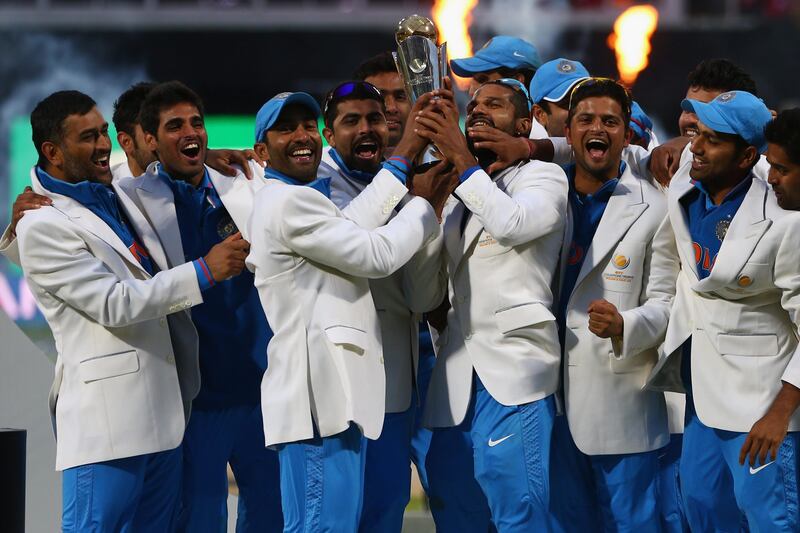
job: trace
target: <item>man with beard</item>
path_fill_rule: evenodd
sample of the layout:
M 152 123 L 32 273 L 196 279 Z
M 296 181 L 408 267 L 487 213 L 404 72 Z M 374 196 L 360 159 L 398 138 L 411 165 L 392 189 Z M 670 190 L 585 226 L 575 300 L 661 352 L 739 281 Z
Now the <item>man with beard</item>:
M 111 148 L 107 124 L 91 98 L 76 91 L 61 91 L 42 99 L 31 114 L 32 134 L 40 160 L 30 173 L 35 192 L 52 197 L 52 206 L 32 211 L 18 223 L 19 260 L 36 300 L 53 332 L 58 352 L 50 403 L 57 439 L 56 469 L 63 470 L 63 508 L 62 527 L 65 532 L 92 531 L 173 531 L 180 501 L 181 443 L 191 403 L 198 390 L 197 337 L 187 310 L 203 302 L 201 292 L 242 270 L 246 253 L 234 238 L 216 245 L 203 258 L 167 263 L 165 250 L 144 216 L 129 197 L 113 183 L 108 161 Z
M 415 119 L 419 134 L 435 144 L 457 171 L 460 183 L 454 194 L 461 202 L 451 203 L 444 217 L 445 257 L 442 262 L 449 278 L 451 308 L 442 335 L 427 400 L 425 424 L 438 432 L 466 432 L 473 441 L 474 474 L 487 497 L 493 523 L 499 532 L 548 531 L 550 441 L 555 409 L 554 395 L 559 383 L 560 353 L 551 287 L 562 242 L 568 190 L 565 174 L 557 165 L 539 162 L 522 163 L 490 176 L 486 171 L 497 156 L 489 150 L 475 148 L 459 129 L 458 112 L 451 100 L 443 99 L 435 102 L 436 109 L 424 111 Z M 530 128 L 529 101 L 526 89 L 518 80 L 502 79 L 484 84 L 475 93 L 467 108 L 466 128 L 493 127 L 510 136 L 528 137 Z
M 326 135 L 335 147 L 331 152 L 342 164 L 338 178 L 317 178 L 322 144 L 316 123 L 321 109 L 306 93 L 281 93 L 266 103 L 256 116 L 256 151 L 269 161 L 266 186 L 257 194 L 250 227 L 254 245 L 247 265 L 254 270 L 264 309 L 276 332 L 268 351 L 269 366 L 262 383 L 266 444 L 277 448 L 281 466 L 281 491 L 286 531 L 357 531 L 365 484 L 366 439 L 376 439 L 384 426 L 387 372 L 383 366 L 392 364 L 401 390 L 390 398 L 405 410 L 410 402 L 412 365 L 408 338 L 404 343 L 401 330 L 382 329 L 408 349 L 392 354 L 382 348 L 376 304 L 405 296 L 387 289 L 373 300 L 368 282 L 393 275 L 439 232 L 437 217 L 452 188 L 452 180 L 434 179 L 432 173 L 414 176 L 414 191 L 423 191 L 435 209 L 420 198 L 412 198 L 395 214 L 395 208 L 409 191 L 404 184 L 413 160 L 427 143 L 408 129 L 390 159 L 379 165 L 387 133 L 380 93 L 368 83 L 356 82 L 337 87 L 326 102 Z M 347 177 L 349 189 L 340 189 L 338 194 L 357 189 L 358 195 L 341 200 L 345 204 L 341 210 L 329 199 Z M 404 456 L 386 458 L 409 469 L 408 438 L 406 434 Z M 388 523 L 376 525 L 382 529 L 399 528 L 394 501 Z M 415 334 L 416 323 L 405 319 L 407 337 Z M 390 301 L 392 314 L 397 314 L 405 302 Z M 404 355 L 407 369 L 388 359 Z M 418 101 L 418 110 L 434 95 L 426 95 Z M 408 482 L 392 480 L 404 487 L 408 498 Z
M 658 496 L 658 453 L 669 440 L 666 403 L 662 392 L 642 390 L 642 384 L 659 358 L 656 349 L 664 339 L 677 273 L 678 259 L 668 231 L 659 231 L 666 215 L 666 200 L 657 186 L 634 175 L 622 159 L 622 150 L 630 141 L 631 100 L 625 88 L 612 80 L 589 78 L 577 85 L 571 94 L 566 137 L 573 149 L 575 163 L 566 167 L 569 184 L 569 215 L 559 278 L 558 319 L 563 355 L 563 388 L 565 415 L 556 417 L 551 464 L 553 523 L 555 530 L 581 532 L 599 528 L 608 531 L 660 531 Z
M 389 158 L 402 137 L 407 120 L 412 106 L 412 102 L 406 93 L 403 82 L 399 74 L 391 52 L 386 51 L 370 58 L 359 66 L 354 74 L 354 79 L 364 81 L 373 85 L 379 90 L 384 101 L 386 122 L 388 130 L 388 138 L 384 150 L 384 157 Z
M 779 206 L 784 209 L 791 210 L 800 210 L 800 108 L 793 108 L 779 113 L 777 117 L 766 126 L 765 135 L 768 145 L 766 157 L 770 165 L 768 180 L 775 194 Z
M 651 387 L 686 392 L 686 418 L 680 467 L 681 487 L 689 527 L 694 531 L 738 531 L 743 513 L 752 531 L 797 531 L 799 523 L 797 503 L 797 447 L 800 442 L 800 361 L 796 330 L 800 317 L 800 285 L 796 272 L 800 259 L 800 214 L 781 210 L 765 182 L 754 177 L 753 168 L 766 147 L 764 129 L 772 116 L 761 100 L 744 91 L 724 92 L 708 103 L 686 98 L 680 107 L 698 117 L 697 132 L 691 143 L 692 161 L 682 165 L 670 183 L 668 205 L 670 229 L 674 235 L 682 266 L 661 359 L 650 377 Z
M 150 82 L 141 82 L 132 86 L 115 100 L 112 120 L 117 131 L 117 142 L 126 154 L 126 161 L 112 167 L 112 174 L 116 180 L 125 177 L 137 177 L 144 174 L 149 164 L 157 159 L 156 154 L 147 148 L 144 139 L 144 134 L 139 121 L 139 113 L 141 106 L 150 90 L 158 84 Z
M 278 532 L 282 530 L 277 456 L 274 451 L 265 449 L 260 406 L 260 380 L 266 366 L 266 347 L 272 335 L 259 301 L 252 274 L 246 271 L 218 283 L 207 292 L 203 304 L 193 309 L 192 320 L 198 332 L 201 388 L 192 405 L 193 409 L 184 440 L 183 497 L 178 530 L 190 532 L 219 531 L 227 525 L 227 464 L 231 466 L 239 488 L 237 531 Z M 204 164 L 208 141 L 202 102 L 192 90 L 179 82 L 167 82 L 152 88 L 141 106 L 140 117 L 147 149 L 158 155 L 158 162 L 150 165 L 143 177 L 122 179 L 119 187 L 129 192 L 154 226 L 172 264 L 201 254 L 222 241 L 233 238 L 246 250 L 249 246 L 242 236 L 252 205 L 251 183 L 241 173 L 233 178 L 224 176 Z

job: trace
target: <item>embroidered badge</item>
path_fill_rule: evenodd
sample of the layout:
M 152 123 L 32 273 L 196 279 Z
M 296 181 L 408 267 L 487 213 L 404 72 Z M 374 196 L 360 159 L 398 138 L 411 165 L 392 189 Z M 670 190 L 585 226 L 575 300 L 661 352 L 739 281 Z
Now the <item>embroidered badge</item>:
M 727 219 L 723 219 L 717 222 L 715 229 L 715 233 L 720 242 L 723 241 L 727 233 L 729 227 L 731 223 L 731 219 L 729 218 Z
M 623 270 L 629 266 L 630 262 L 630 258 L 627 257 L 621 254 L 614 256 L 612 260 L 612 264 L 618 269 Z
M 571 62 L 567 60 L 563 60 L 558 64 L 557 68 L 561 73 L 566 74 L 571 73 L 575 68 L 572 62 Z
M 225 239 L 238 231 L 237 227 L 229 215 L 226 215 L 221 218 L 217 226 L 217 231 L 218 235 L 221 239 Z

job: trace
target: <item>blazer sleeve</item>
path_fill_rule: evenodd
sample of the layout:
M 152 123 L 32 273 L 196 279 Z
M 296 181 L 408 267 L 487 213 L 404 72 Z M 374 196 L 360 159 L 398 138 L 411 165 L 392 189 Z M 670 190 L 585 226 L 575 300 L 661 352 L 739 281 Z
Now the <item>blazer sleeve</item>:
M 85 241 L 70 224 L 63 221 L 45 220 L 30 216 L 23 218 L 18 226 L 18 236 L 20 255 L 24 272 L 32 283 L 72 307 L 78 310 L 105 327 L 123 327 L 140 322 L 157 318 L 186 309 L 203 302 L 195 269 L 191 262 L 158 273 L 148 280 L 121 279 L 98 258 L 91 253 Z
M 404 265 L 437 232 L 438 222 L 431 205 L 421 198 L 414 198 L 387 224 L 371 230 L 365 229 L 352 220 L 342 217 L 336 206 L 317 191 L 295 187 L 285 198 L 279 223 L 281 237 L 289 248 L 299 255 L 315 262 L 329 266 L 349 275 L 373 279 L 387 277 Z
M 403 269 L 403 290 L 407 305 L 412 312 L 423 313 L 433 310 L 441 303 L 445 296 L 447 288 L 447 281 L 446 270 L 442 269 L 443 251 L 443 234 L 441 225 L 438 226 L 434 239 L 416 253 Z
M 561 168 L 552 164 L 531 162 L 521 168 L 513 183 L 513 192 L 507 193 L 500 189 L 484 170 L 477 170 L 454 191 L 461 198 L 465 205 L 480 221 L 485 229 L 503 246 L 514 246 L 526 243 L 553 232 L 562 230 L 567 210 L 567 196 L 568 188 L 566 176 Z
M 795 326 L 795 334 L 798 335 L 798 327 L 800 327 L 800 271 L 798 267 L 800 263 L 800 218 L 793 213 L 791 216 L 796 222 L 788 227 L 776 254 L 774 270 L 774 283 L 782 291 L 781 302 L 782 307 L 789 313 L 789 317 Z M 781 380 L 800 388 L 800 343 L 796 348 L 782 376 Z
M 618 359 L 626 359 L 649 349 L 655 348 L 663 342 L 667 328 L 671 306 L 675 295 L 677 277 L 679 270 L 679 259 L 674 237 L 668 216 L 664 212 L 664 217 L 646 251 L 643 276 L 643 284 L 641 292 L 640 306 L 620 313 L 623 317 L 624 329 L 621 341 L 617 337 L 612 344 L 614 357 Z
M 19 266 L 20 265 L 20 261 L 18 245 L 18 241 L 16 237 L 11 234 L 10 224 L 5 230 L 0 238 L 0 253 L 10 261 Z
M 372 230 L 386 223 L 395 208 L 409 191 L 392 173 L 385 169 L 381 169 L 366 188 L 349 202 L 341 211 L 343 215 L 364 229 Z

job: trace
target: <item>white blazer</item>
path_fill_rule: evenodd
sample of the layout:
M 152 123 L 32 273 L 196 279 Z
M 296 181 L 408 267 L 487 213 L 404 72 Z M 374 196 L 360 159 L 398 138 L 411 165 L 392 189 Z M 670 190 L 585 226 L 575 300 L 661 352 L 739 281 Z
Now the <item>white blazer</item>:
M 118 198 L 160 272 L 151 278 L 109 226 L 84 206 L 70 198 L 44 190 L 32 170 L 31 178 L 34 191 L 51 197 L 54 205 L 27 212 L 17 226 L 19 260 L 37 303 L 53 332 L 58 353 L 50 402 L 57 439 L 56 469 L 60 470 L 80 465 L 173 449 L 181 443 L 191 404 L 199 389 L 200 381 L 197 353 L 197 335 L 186 309 L 203 302 L 193 264 L 187 262 L 170 269 L 158 238 L 124 192 L 117 188 Z
M 255 283 L 274 335 L 268 347 L 268 367 L 262 382 L 262 406 L 266 444 L 271 445 L 313 438 L 315 432 L 324 437 L 344 431 L 351 422 L 357 423 L 366 437 L 375 439 L 380 435 L 385 407 L 385 381 L 380 329 L 367 278 L 384 278 L 400 268 L 437 232 L 438 222 L 430 204 L 421 198 L 412 199 L 389 223 L 372 231 L 364 229 L 344 216 L 334 204 L 317 191 L 307 187 L 287 185 L 276 180 L 269 180 L 256 196 L 250 224 L 251 251 L 246 263 L 255 274 Z M 370 206 L 373 213 L 363 219 L 380 227 L 407 191 L 404 186 L 387 172 L 377 178 L 350 204 Z M 369 208 L 357 208 L 358 213 L 368 213 Z
M 765 414 L 782 386 L 781 380 L 800 387 L 800 357 L 798 353 L 797 327 L 800 307 L 800 213 L 783 210 L 778 206 L 774 195 L 763 180 L 755 178 L 728 230 L 710 275 L 700 281 L 696 268 L 694 252 L 685 213 L 678 200 L 692 189 L 689 174 L 690 163 L 681 168 L 670 184 L 668 201 L 669 225 L 677 245 L 682 269 L 677 282 L 676 295 L 661 357 L 648 380 L 653 388 L 683 392 L 680 376 L 681 345 L 691 335 L 691 364 L 693 397 L 698 416 L 708 426 L 729 431 L 749 432 L 753 424 Z M 789 431 L 800 431 L 800 410 L 791 417 Z
M 474 370 L 494 399 L 505 405 L 519 405 L 543 398 L 555 392 L 559 381 L 560 351 L 555 318 L 551 311 L 553 300 L 551 288 L 562 243 L 567 205 L 567 179 L 561 168 L 554 164 L 532 161 L 506 170 L 493 180 L 482 170 L 477 171 L 456 189 L 455 193 L 463 202 L 452 202 L 444 220 L 445 266 L 448 275 L 451 307 L 447 317 L 447 327 L 437 338 L 437 357 L 426 402 L 425 426 L 434 427 L 456 426 L 463 421 L 470 402 Z M 462 218 L 468 218 L 462 234 Z
M 564 398 L 570 431 L 578 448 L 587 455 L 624 454 L 651 451 L 667 444 L 669 437 L 665 399 L 661 391 L 643 390 L 646 379 L 658 359 L 657 349 L 665 336 L 678 268 L 678 258 L 670 233 L 662 229 L 666 215 L 666 199 L 663 193 L 648 181 L 635 176 L 628 167 L 622 175 L 606 207 L 566 307 L 564 346 Z M 624 337 L 613 340 L 600 338 L 588 329 L 588 308 L 591 301 L 605 299 L 616 306 L 624 320 Z M 573 228 L 570 213 L 562 257 L 562 265 L 568 257 Z
M 446 280 L 441 278 L 440 260 L 441 234 L 439 230 L 439 236 L 421 250 L 403 267 L 386 278 L 368 280 L 380 325 L 386 377 L 386 413 L 395 413 L 407 410 L 415 393 L 419 354 L 419 325 L 420 315 L 437 307 L 445 296 Z M 365 189 L 366 185 L 343 174 L 335 164 L 324 169 L 331 178 L 331 200 L 342 210 Z M 357 215 L 350 211 L 349 217 L 358 223 Z M 324 172 L 321 166 L 320 176 Z

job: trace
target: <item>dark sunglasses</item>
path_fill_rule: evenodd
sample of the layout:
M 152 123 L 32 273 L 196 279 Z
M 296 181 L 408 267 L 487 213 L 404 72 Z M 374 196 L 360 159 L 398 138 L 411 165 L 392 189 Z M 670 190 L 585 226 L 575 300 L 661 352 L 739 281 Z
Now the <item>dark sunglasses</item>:
M 329 108 L 333 102 L 354 95 L 378 100 L 383 103 L 383 98 L 379 90 L 373 85 L 364 81 L 349 81 L 341 84 L 328 93 L 325 99 L 323 109 L 323 115 L 327 115 Z

